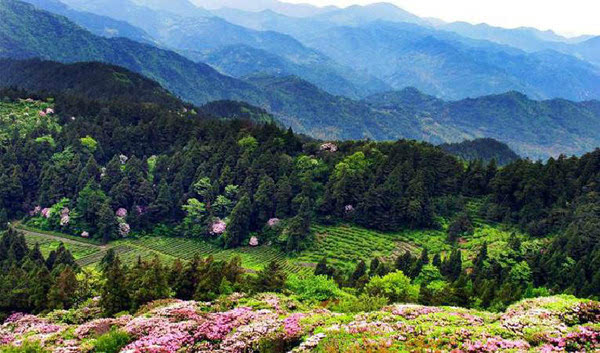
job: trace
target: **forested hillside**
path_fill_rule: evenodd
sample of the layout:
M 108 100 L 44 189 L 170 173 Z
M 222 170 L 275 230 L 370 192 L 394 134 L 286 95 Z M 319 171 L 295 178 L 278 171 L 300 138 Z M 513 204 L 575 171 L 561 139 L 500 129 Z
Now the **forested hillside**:
M 505 144 L 493 139 L 485 138 L 483 139 L 479 139 L 450 144 L 444 144 L 440 145 L 440 148 L 458 157 L 467 161 L 472 161 L 479 160 L 489 164 L 492 160 L 499 165 L 503 166 L 518 160 L 520 157 Z
M 578 158 L 550 159 L 545 165 L 521 159 L 498 170 L 494 162 L 485 168 L 478 160 L 464 167 L 463 162 L 428 144 L 406 141 L 379 143 L 366 141 L 325 143 L 302 138 L 273 124 L 261 124 L 239 120 L 221 121 L 203 116 L 203 111 L 232 117 L 248 108 L 226 101 L 201 110 L 115 100 L 95 101 L 86 97 L 55 95 L 53 100 L 46 99 L 50 91 L 32 100 L 23 92 L 4 91 L 2 147 L 2 216 L 6 220 L 26 217 L 30 226 L 109 242 L 134 233 L 159 235 L 169 229 L 167 234 L 201 238 L 219 247 L 233 248 L 255 242 L 268 244 L 290 254 L 306 250 L 316 240 L 312 224 L 344 222 L 376 231 L 398 231 L 406 229 L 445 229 L 447 220 L 449 246 L 473 229 L 465 198 L 478 198 L 477 217 L 505 223 L 539 237 L 561 234 L 548 240 L 550 252 L 538 253 L 517 244 L 524 239 L 514 238 L 515 252 L 507 263 L 487 256 L 486 244 L 480 244 L 478 257 L 470 260 L 476 269 L 468 275 L 477 284 L 472 295 L 477 298 L 492 289 L 483 306 L 502 306 L 520 297 L 529 286 L 547 286 L 557 291 L 569 290 L 585 296 L 596 295 L 594 233 L 584 230 L 594 222 L 595 180 L 598 173 L 597 151 Z M 374 265 L 371 270 L 382 275 L 396 268 L 416 278 L 429 259 L 426 248 L 420 257 L 407 253 L 394 264 Z M 531 268 L 530 281 L 509 284 L 507 275 L 515 261 Z M 456 281 L 462 272 L 456 268 L 460 252 L 434 265 Z M 557 272 L 551 268 L 572 260 L 572 266 Z M 336 272 L 326 264 L 316 269 L 332 275 Z M 341 282 L 344 274 L 335 275 Z
M 89 99 L 101 100 L 120 100 L 128 102 L 143 102 L 159 104 L 165 106 L 182 105 L 182 102 L 160 86 L 158 83 L 120 67 L 95 62 L 70 64 L 66 65 L 55 62 L 43 61 L 35 59 L 22 61 L 6 59 L 0 59 L 0 85 L 4 87 L 13 87 L 38 92 L 47 91 L 64 95 L 73 95 Z

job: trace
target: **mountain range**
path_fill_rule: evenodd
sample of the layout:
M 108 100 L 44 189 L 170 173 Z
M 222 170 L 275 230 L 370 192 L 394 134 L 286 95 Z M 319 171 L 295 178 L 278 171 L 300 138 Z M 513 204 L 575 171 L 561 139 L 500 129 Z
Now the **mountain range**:
M 242 101 L 257 106 L 257 117 L 265 110 L 271 113 L 283 124 L 299 132 L 323 139 L 363 139 L 387 140 L 409 138 L 438 143 L 454 143 L 468 139 L 488 137 L 504 141 L 519 154 L 533 158 L 544 158 L 562 153 L 580 154 L 600 145 L 600 135 L 591 127 L 600 122 L 600 103 L 592 99 L 600 97 L 600 69 L 591 61 L 551 49 L 535 52 L 491 38 L 482 39 L 473 34 L 458 34 L 459 30 L 434 19 L 422 19 L 388 4 L 340 9 L 303 6 L 316 12 L 292 17 L 284 11 L 276 12 L 280 2 L 265 1 L 260 12 L 250 12 L 242 4 L 235 9 L 206 5 L 209 10 L 197 7 L 186 0 L 171 1 L 149 0 L 29 0 L 35 7 L 17 0 L 0 0 L 0 57 L 15 59 L 37 58 L 66 63 L 97 61 L 120 66 L 154 80 L 176 96 L 197 105 L 220 100 Z M 593 41 L 597 38 L 568 39 L 546 31 L 513 30 L 515 37 L 524 31 L 534 40 L 574 47 Z M 216 112 L 225 111 L 218 105 L 213 107 Z

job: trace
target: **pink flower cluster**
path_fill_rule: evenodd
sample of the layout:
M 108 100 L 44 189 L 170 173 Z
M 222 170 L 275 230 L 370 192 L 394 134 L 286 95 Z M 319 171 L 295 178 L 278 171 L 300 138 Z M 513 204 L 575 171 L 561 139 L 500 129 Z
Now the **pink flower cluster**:
M 9 344 L 14 341 L 15 338 L 13 334 L 9 332 L 2 329 L 0 329 L 0 346 Z
M 201 315 L 199 315 L 197 302 L 193 301 L 175 301 L 174 303 L 167 306 L 161 307 L 151 310 L 151 315 L 167 318 L 173 321 L 201 321 L 202 319 Z
M 208 318 L 200 324 L 194 338 L 201 340 L 206 339 L 211 340 L 223 340 L 233 329 L 248 323 L 254 318 L 254 314 L 251 308 L 245 307 L 240 307 L 226 312 L 209 314 Z
M 119 233 L 121 237 L 125 237 L 128 236 L 131 230 L 129 224 L 125 223 L 119 223 Z
M 436 307 L 430 307 L 414 305 L 398 305 L 393 308 L 391 312 L 395 315 L 399 315 L 408 320 L 412 320 L 418 317 L 423 315 L 427 315 L 433 313 L 441 312 L 442 310 Z
M 213 235 L 220 235 L 224 233 L 226 229 L 227 226 L 225 222 L 219 219 L 218 219 L 210 225 L 210 233 Z
M 46 320 L 33 315 L 12 314 L 0 328 L 0 335 L 4 341 L 15 341 L 17 336 L 23 337 L 26 336 L 30 339 L 36 341 L 42 341 L 42 342 L 50 336 L 63 331 L 67 327 L 63 325 L 58 325 Z
M 472 353 L 489 352 L 495 352 L 501 350 L 508 350 L 525 351 L 529 350 L 530 346 L 526 341 L 522 340 L 511 340 L 503 339 L 499 337 L 491 337 L 481 341 L 477 341 L 473 343 L 466 343 L 463 347 L 464 352 Z
M 573 331 L 562 337 L 546 337 L 545 341 L 549 343 L 543 346 L 544 351 L 548 352 L 555 351 L 563 351 L 567 349 L 570 351 L 584 351 L 586 346 L 588 347 L 600 350 L 600 328 L 591 326 L 580 326 L 577 330 Z
M 284 329 L 287 336 L 292 337 L 296 336 L 302 332 L 302 328 L 299 323 L 299 322 L 302 318 L 306 317 L 306 314 L 300 313 L 294 313 L 284 319 L 283 324 L 284 322 Z
M 137 339 L 124 348 L 121 352 L 129 352 L 136 353 L 140 352 L 151 353 L 176 353 L 181 347 L 193 345 L 194 341 L 192 334 L 197 323 L 191 321 L 177 322 L 172 322 L 165 318 L 152 318 L 138 317 L 128 323 L 125 327 L 125 331 Z
M 278 218 L 272 218 L 268 220 L 267 225 L 272 228 L 278 226 L 280 222 L 280 219 Z
M 76 336 L 80 339 L 101 335 L 109 332 L 112 326 L 116 324 L 116 319 L 97 319 L 88 322 L 78 327 L 74 332 L 75 336 Z
M 122 219 L 126 218 L 128 213 L 126 209 L 124 208 L 119 208 L 115 213 L 116 217 L 118 218 L 122 218 Z
M 249 246 L 254 247 L 258 246 L 259 244 L 258 238 L 254 236 L 249 240 Z
M 81 237 L 85 238 L 89 238 L 90 234 L 89 232 L 85 231 L 84 230 L 81 234 Z
M 344 212 L 347 214 L 349 214 L 354 213 L 355 209 L 353 205 L 346 205 L 344 208 Z
M 51 209 L 49 208 L 43 208 L 41 211 L 41 215 L 45 218 L 49 218 L 51 215 Z
M 70 220 L 70 212 L 69 208 L 66 207 L 61 210 L 61 214 L 60 225 L 62 226 L 66 226 L 69 224 Z

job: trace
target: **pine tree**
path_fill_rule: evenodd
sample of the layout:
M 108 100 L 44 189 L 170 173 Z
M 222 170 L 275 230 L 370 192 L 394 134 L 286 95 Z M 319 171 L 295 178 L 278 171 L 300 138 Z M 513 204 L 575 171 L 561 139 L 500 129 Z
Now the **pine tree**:
M 244 238 L 248 235 L 251 219 L 251 206 L 249 197 L 245 194 L 235 206 L 230 216 L 230 220 L 223 238 L 225 247 L 228 248 L 239 246 Z
M 288 178 L 285 176 L 278 181 L 277 185 L 277 189 L 275 194 L 276 210 L 276 217 L 281 218 L 287 218 L 290 214 L 291 210 L 292 188 Z
M 310 236 L 311 216 L 311 212 L 310 200 L 306 197 L 303 196 L 301 206 L 297 215 L 291 219 L 286 230 L 287 236 L 286 251 L 290 253 L 300 251 L 305 247 L 306 243 Z
M 349 284 L 354 287 L 358 287 L 360 279 L 364 277 L 367 273 L 367 268 L 366 264 L 364 260 L 361 260 L 357 265 L 355 269 L 352 273 L 349 279 Z
M 405 275 L 410 275 L 414 261 L 412 254 L 407 250 L 408 251 L 405 251 L 403 255 L 397 257 L 395 264 L 395 268 L 398 270 L 402 271 Z
M 51 309 L 68 309 L 72 307 L 75 301 L 78 283 L 76 276 L 76 274 L 70 266 L 64 266 L 64 268 L 57 277 L 48 292 L 47 298 L 48 302 L 47 306 Z
M 124 178 L 124 174 L 121 168 L 121 163 L 118 155 L 115 155 L 108 163 L 105 170 L 104 175 L 101 179 L 101 184 L 103 191 L 108 193 L 108 192 Z
M 101 206 L 97 216 L 98 220 L 98 235 L 102 240 L 104 244 L 108 243 L 112 239 L 117 238 L 117 221 L 114 212 L 111 207 L 110 200 L 111 199 L 107 199 Z
M 280 292 L 284 287 L 287 276 L 285 272 L 277 261 L 273 260 L 262 270 L 258 274 L 255 287 L 258 292 Z
M 165 180 L 161 180 L 159 187 L 158 195 L 155 201 L 151 205 L 149 210 L 153 217 L 163 220 L 167 220 L 170 218 L 173 208 L 174 203 L 172 197 L 171 190 L 169 186 Z
M 81 190 L 87 185 L 91 182 L 100 183 L 100 168 L 97 163 L 93 156 L 90 156 L 84 168 L 82 168 L 80 173 L 78 177 L 77 186 L 77 190 Z
M 167 273 L 157 257 L 156 257 L 149 263 L 142 263 L 141 268 L 138 275 L 137 271 L 132 271 L 129 281 L 131 292 L 132 309 L 137 309 L 142 305 L 151 301 L 159 299 L 165 299 L 169 297 L 170 288 L 168 285 L 168 280 Z
M 103 280 L 103 284 L 100 291 L 101 293 L 100 304 L 106 316 L 111 316 L 122 311 L 128 310 L 130 306 L 129 284 L 127 282 L 127 269 L 122 266 L 119 257 L 117 255 L 106 267 L 102 272 Z
M 255 195 L 254 208 L 256 211 L 256 223 L 258 227 L 262 227 L 270 218 L 274 216 L 275 212 L 275 201 L 274 203 L 275 185 L 274 180 L 265 174 L 261 179 L 259 186 Z

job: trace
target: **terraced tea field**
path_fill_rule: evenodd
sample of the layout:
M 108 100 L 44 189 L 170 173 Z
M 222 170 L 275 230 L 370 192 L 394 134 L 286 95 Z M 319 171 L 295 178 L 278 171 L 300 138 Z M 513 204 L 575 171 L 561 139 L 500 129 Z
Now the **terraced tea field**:
M 326 226 L 314 225 L 313 230 L 316 236 L 316 241 L 310 248 L 300 253 L 295 260 L 299 262 L 308 263 L 316 263 L 325 256 L 327 257 L 329 262 L 341 268 L 353 268 L 355 264 L 361 260 L 367 261 L 377 256 L 387 258 L 403 253 L 407 250 L 414 253 L 419 251 L 417 246 L 401 233 L 396 234 L 392 233 L 382 233 L 356 227 L 343 225 L 339 226 Z
M 46 258 L 50 252 L 58 247 L 61 242 L 61 240 L 42 235 L 36 235 L 27 233 L 26 241 L 29 246 L 33 246 L 37 243 L 40 247 L 42 253 Z M 76 260 L 77 260 L 89 257 L 100 252 L 100 248 L 98 246 L 81 243 L 63 241 L 64 247 L 70 250 Z
M 325 255 L 330 263 L 341 269 L 350 270 L 361 260 L 369 261 L 375 257 L 379 257 L 391 260 L 407 251 L 418 256 L 422 248 L 427 248 L 431 254 L 440 253 L 445 254 L 451 249 L 451 245 L 447 243 L 445 230 L 409 230 L 392 233 L 379 232 L 348 225 L 325 226 L 321 225 L 313 225 L 312 229 L 316 238 L 314 243 L 307 249 L 293 256 L 288 256 L 278 249 L 270 246 L 246 247 L 225 250 L 207 242 L 198 239 L 163 237 L 147 237 L 122 239 L 103 246 L 92 243 L 88 240 L 52 233 L 44 234 L 31 229 L 27 229 L 27 242 L 32 245 L 37 242 L 45 256 L 62 241 L 71 252 L 81 266 L 95 266 L 111 247 L 115 249 L 125 263 L 134 263 L 139 257 L 147 259 L 157 256 L 165 263 L 171 263 L 177 259 L 190 260 L 196 255 L 203 257 L 212 256 L 217 260 L 227 260 L 235 256 L 240 256 L 244 267 L 250 271 L 257 271 L 273 260 L 279 261 L 288 273 L 310 273 L 316 265 Z M 463 250 L 464 265 L 469 266 L 484 242 L 488 243 L 489 254 L 494 257 L 505 251 L 513 229 L 505 229 L 502 225 L 485 223 L 481 220 L 476 220 L 475 233 L 462 239 L 458 246 Z M 524 247 L 536 249 L 544 245 L 547 239 L 533 239 L 517 231 Z

